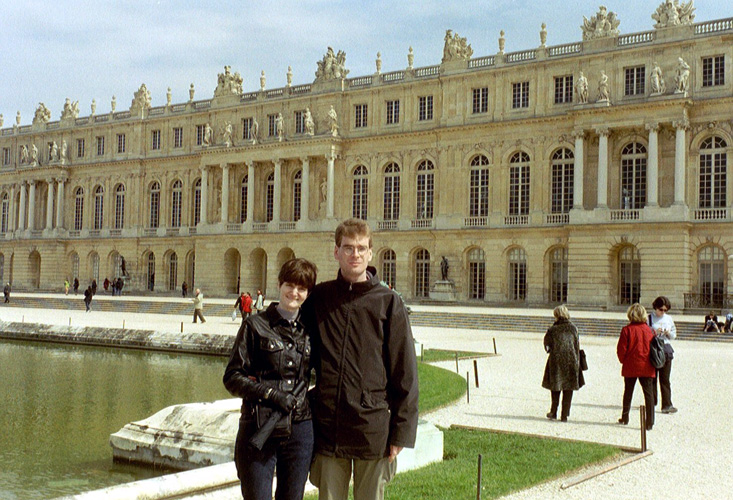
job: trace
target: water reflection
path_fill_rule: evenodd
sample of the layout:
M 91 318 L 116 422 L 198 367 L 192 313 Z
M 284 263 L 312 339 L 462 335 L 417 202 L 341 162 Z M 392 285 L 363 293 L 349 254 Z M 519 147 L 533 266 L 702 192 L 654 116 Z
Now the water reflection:
M 120 349 L 0 341 L 0 478 L 0 500 L 21 499 L 46 499 L 154 476 L 162 472 L 112 463 L 109 435 L 129 422 L 142 419 L 172 404 L 200 401 L 212 401 L 230 397 L 220 382 L 226 359 L 219 357 L 182 355 Z

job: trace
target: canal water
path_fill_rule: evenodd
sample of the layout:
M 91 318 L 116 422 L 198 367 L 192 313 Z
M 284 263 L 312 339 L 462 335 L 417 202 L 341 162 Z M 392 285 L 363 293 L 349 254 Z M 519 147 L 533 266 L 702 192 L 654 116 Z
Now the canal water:
M 129 422 L 143 419 L 172 404 L 212 401 L 231 397 L 223 387 L 221 380 L 227 360 L 222 357 L 160 353 L 149 351 L 6 341 L 0 341 L 0 500 L 48 499 L 156 476 L 169 472 L 113 463 L 109 436 Z

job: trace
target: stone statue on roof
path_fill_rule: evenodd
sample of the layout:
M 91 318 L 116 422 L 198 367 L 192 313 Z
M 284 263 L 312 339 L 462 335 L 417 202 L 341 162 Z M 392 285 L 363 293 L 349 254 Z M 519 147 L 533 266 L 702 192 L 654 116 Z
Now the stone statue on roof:
M 73 119 L 77 118 L 79 113 L 78 101 L 71 102 L 69 98 L 66 98 L 63 109 L 61 115 L 61 120 Z
M 345 78 L 349 72 L 349 70 L 345 69 L 345 52 L 340 50 L 335 55 L 332 48 L 328 47 L 327 51 L 322 60 L 317 62 L 318 69 L 315 74 L 316 78 L 315 82 L 320 82 L 334 80 L 339 80 Z
M 132 112 L 136 111 L 141 112 L 150 108 L 151 106 L 151 95 L 145 84 L 143 83 L 138 90 L 134 93 L 134 97 L 131 103 L 130 111 Z
M 442 63 L 449 61 L 456 60 L 469 60 L 473 54 L 473 51 L 470 44 L 467 44 L 467 40 L 465 37 L 461 37 L 456 33 L 455 35 L 449 28 L 446 32 L 445 39 Z
M 214 97 L 219 97 L 233 95 L 242 95 L 243 91 L 243 79 L 238 72 L 231 73 L 231 66 L 224 66 L 224 73 L 218 73 L 217 86 L 214 92 Z
M 32 123 L 34 125 L 41 123 L 41 124 L 45 124 L 49 122 L 51 118 L 51 111 L 46 107 L 44 103 L 41 102 L 36 110 Z
M 620 21 L 614 12 L 608 10 L 602 4 L 599 8 L 599 12 L 589 19 L 583 16 L 583 24 L 581 28 L 583 32 L 583 41 L 599 38 L 614 37 L 619 35 L 619 29 Z
M 686 3 L 680 3 L 679 0 L 667 0 L 663 2 L 651 16 L 656 22 L 655 29 L 663 28 L 680 25 L 691 25 L 695 16 L 694 11 L 693 0 Z

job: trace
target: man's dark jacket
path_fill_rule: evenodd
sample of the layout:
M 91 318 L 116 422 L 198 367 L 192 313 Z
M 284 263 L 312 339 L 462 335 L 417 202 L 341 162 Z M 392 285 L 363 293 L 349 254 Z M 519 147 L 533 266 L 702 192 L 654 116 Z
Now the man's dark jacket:
M 315 287 L 303 307 L 303 317 L 313 342 L 313 361 L 317 377 L 316 386 L 312 393 L 312 406 L 315 434 L 315 451 L 328 456 L 369 460 L 382 458 L 388 455 L 388 445 L 412 448 L 415 444 L 418 414 L 418 380 L 414 343 L 406 309 L 398 295 L 380 283 L 374 268 L 368 267 L 368 282 L 349 283 L 339 274 L 336 280 L 322 283 Z

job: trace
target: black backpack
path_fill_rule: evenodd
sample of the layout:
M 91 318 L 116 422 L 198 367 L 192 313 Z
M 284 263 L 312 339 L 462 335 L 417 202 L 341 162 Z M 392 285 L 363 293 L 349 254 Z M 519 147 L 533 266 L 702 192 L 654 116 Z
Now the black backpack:
M 649 358 L 652 365 L 657 369 L 663 368 L 666 362 L 666 357 L 664 349 L 665 344 L 663 339 L 655 335 L 650 341 L 650 345 Z

